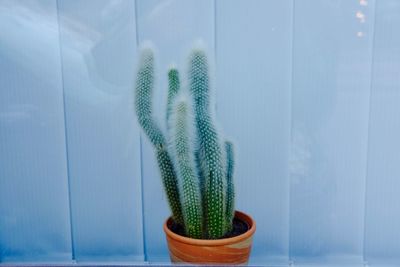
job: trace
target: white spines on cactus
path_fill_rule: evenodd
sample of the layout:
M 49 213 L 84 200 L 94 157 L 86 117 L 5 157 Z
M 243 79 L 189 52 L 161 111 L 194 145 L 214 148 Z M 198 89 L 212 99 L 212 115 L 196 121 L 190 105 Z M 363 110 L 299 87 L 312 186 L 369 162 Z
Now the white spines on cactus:
M 152 97 L 154 82 L 154 57 L 152 49 L 146 48 L 142 50 L 137 74 L 135 98 L 135 108 L 139 123 L 155 148 L 156 156 L 162 179 L 174 222 L 182 225 L 187 236 L 194 238 L 219 239 L 231 230 L 234 213 L 234 186 L 233 182 L 234 158 L 233 146 L 230 141 L 223 142 L 212 115 L 213 112 L 210 99 L 210 89 L 209 66 L 205 51 L 201 49 L 194 49 L 189 58 L 188 86 L 181 87 L 179 72 L 176 67 L 171 67 L 168 72 L 168 94 L 166 114 L 168 137 L 168 145 L 164 135 L 153 117 Z
M 234 173 L 235 158 L 234 153 L 234 147 L 233 143 L 229 141 L 225 141 L 226 165 L 226 197 L 226 217 L 225 215 L 226 221 L 227 231 L 230 231 L 232 227 L 232 224 L 235 212 L 235 205 L 234 201 L 235 197 L 234 183 L 233 179 Z
M 182 96 L 178 98 L 173 106 L 173 110 L 171 118 L 172 125 L 171 130 L 170 142 L 173 153 L 180 186 L 179 187 L 181 195 L 181 202 L 185 228 L 185 231 L 188 236 L 199 239 L 203 237 L 203 220 L 201 196 L 199 181 L 196 170 L 196 165 L 194 157 L 194 147 L 192 135 L 192 124 L 191 107 L 189 103 L 189 99 Z
M 215 126 L 210 113 L 210 92 L 208 66 L 207 58 L 205 52 L 201 50 L 194 50 L 190 57 L 189 76 L 190 90 L 193 96 L 194 103 L 195 119 L 196 128 L 199 141 L 199 158 L 202 162 L 198 164 L 202 169 L 204 188 L 204 209 L 206 229 L 208 238 L 215 239 L 222 237 L 226 232 L 226 221 L 225 217 L 226 205 L 226 193 L 225 186 L 226 178 L 222 152 L 218 133 Z
M 155 121 L 153 117 L 153 112 L 152 101 L 154 82 L 154 54 L 152 49 L 148 47 L 142 49 L 139 63 L 139 67 L 137 72 L 135 104 L 137 117 L 138 117 L 139 123 L 142 127 L 145 133 L 154 146 L 158 146 L 165 143 L 165 139 L 163 134 Z
M 154 54 L 151 48 L 147 47 L 142 49 L 137 74 L 135 96 L 135 108 L 138 121 L 140 125 L 151 142 L 154 145 L 158 164 L 161 174 L 162 181 L 166 192 L 169 204 L 174 219 L 178 224 L 183 224 L 183 219 L 178 186 L 178 182 L 170 156 L 168 152 L 165 137 L 157 124 L 153 116 L 152 98 L 154 82 Z
M 173 107 L 173 103 L 175 102 L 175 97 L 176 97 L 180 90 L 180 81 L 179 72 L 177 68 L 173 65 L 169 68 L 168 73 L 168 90 L 167 105 L 166 118 L 168 131 L 170 131 L 170 124 L 169 122 L 171 115 Z

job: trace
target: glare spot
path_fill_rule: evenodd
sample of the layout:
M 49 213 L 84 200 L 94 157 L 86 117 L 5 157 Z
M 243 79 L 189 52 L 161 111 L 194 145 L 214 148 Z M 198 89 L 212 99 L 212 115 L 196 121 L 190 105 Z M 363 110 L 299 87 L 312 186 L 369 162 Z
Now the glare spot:
M 363 11 L 357 11 L 356 13 L 356 17 L 361 20 L 361 19 L 365 19 L 365 14 L 361 12 Z

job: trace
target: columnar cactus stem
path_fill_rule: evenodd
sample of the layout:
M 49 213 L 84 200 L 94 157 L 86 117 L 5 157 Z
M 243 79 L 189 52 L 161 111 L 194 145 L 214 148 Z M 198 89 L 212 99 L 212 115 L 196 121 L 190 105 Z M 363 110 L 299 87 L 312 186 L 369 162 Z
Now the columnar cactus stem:
M 168 128 L 169 126 L 169 121 L 172 111 L 173 107 L 172 106 L 174 102 L 175 96 L 176 96 L 180 89 L 180 82 L 179 73 L 177 69 L 173 67 L 168 71 L 168 89 L 167 108 L 166 117 Z
M 177 179 L 172 161 L 168 152 L 165 137 L 155 121 L 152 114 L 152 94 L 154 82 L 154 56 L 151 49 L 147 48 L 142 50 L 142 52 L 139 64 L 139 68 L 137 73 L 135 102 L 136 112 L 139 123 L 155 148 L 158 163 L 160 170 L 163 183 L 167 196 L 172 215 L 174 219 L 177 223 L 182 224 L 183 220 Z
M 226 163 L 226 168 L 227 186 L 226 209 L 226 221 L 227 231 L 233 230 L 232 229 L 232 224 L 234 216 L 235 210 L 235 205 L 234 201 L 235 197 L 234 185 L 233 181 L 234 169 L 235 160 L 234 155 L 234 147 L 231 141 L 225 141 Z
M 195 122 L 197 130 L 197 134 L 199 139 L 199 157 L 202 162 L 201 166 L 202 170 L 205 194 L 204 199 L 205 216 L 207 236 L 211 239 L 216 239 L 222 237 L 225 233 L 226 229 L 225 222 L 226 191 L 224 183 L 226 178 L 221 148 L 217 131 L 214 125 L 210 114 L 209 105 L 209 79 L 207 58 L 204 52 L 200 50 L 194 50 L 190 59 L 189 75 L 190 89 L 194 99 Z
M 142 52 L 139 64 L 139 68 L 137 74 L 136 87 L 135 94 L 136 92 L 135 101 L 136 112 L 138 119 L 139 123 L 143 129 L 145 133 L 154 146 L 157 147 L 165 143 L 165 139 L 163 134 L 155 121 L 153 117 L 152 102 L 152 98 L 154 82 L 154 57 L 153 53 L 151 49 L 147 48 L 142 50 Z
M 181 225 L 184 225 L 184 223 L 181 205 L 180 198 L 180 193 L 178 189 L 178 183 L 176 175 L 172 161 L 170 156 L 168 152 L 165 147 L 156 149 L 156 156 L 161 175 L 162 180 L 163 184 L 167 197 L 170 208 L 172 212 L 172 216 L 175 222 Z
M 203 219 L 202 214 L 202 207 L 200 189 L 199 180 L 195 169 L 196 165 L 194 158 L 193 146 L 189 137 L 190 135 L 190 123 L 189 108 L 187 102 L 179 100 L 175 106 L 173 116 L 174 126 L 171 130 L 172 148 L 175 152 L 176 166 L 177 171 L 180 182 L 180 186 L 182 209 L 186 234 L 193 238 L 202 238 Z
M 190 57 L 189 67 L 188 88 L 181 88 L 179 73 L 176 68 L 171 68 L 168 72 L 168 94 L 166 114 L 168 137 L 168 143 L 153 116 L 152 101 L 152 96 L 154 81 L 154 57 L 151 49 L 144 49 L 141 56 L 136 81 L 135 108 L 139 123 L 155 148 L 156 156 L 162 179 L 174 222 L 180 224 L 184 229 L 187 236 L 193 238 L 217 239 L 226 235 L 232 228 L 234 213 L 234 197 L 235 193 L 233 184 L 234 162 L 233 144 L 228 141 L 221 143 L 219 135 L 212 118 L 210 104 L 210 89 L 207 57 L 203 50 L 194 50 Z M 177 98 L 179 94 L 183 98 Z M 190 98 L 185 98 L 188 94 Z

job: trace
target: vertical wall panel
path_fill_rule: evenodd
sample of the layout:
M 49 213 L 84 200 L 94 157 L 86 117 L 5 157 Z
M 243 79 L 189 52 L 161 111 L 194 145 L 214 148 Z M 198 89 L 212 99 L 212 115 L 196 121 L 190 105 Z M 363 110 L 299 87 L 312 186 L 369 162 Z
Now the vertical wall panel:
M 365 252 L 366 260 L 373 265 L 378 262 L 400 264 L 400 207 L 399 203 L 400 189 L 400 144 L 399 140 L 400 132 L 400 39 L 399 31 L 400 23 L 400 2 L 393 0 L 382 0 L 377 2 L 374 50 L 373 77 L 371 96 L 371 106 L 368 162 L 366 227 Z
M 214 37 L 214 10 L 213 1 L 209 0 L 204 1 L 188 0 L 165 0 L 161 1 L 151 0 L 138 0 L 137 4 L 138 34 L 140 41 L 149 40 L 154 44 L 158 51 L 157 58 L 156 84 L 154 106 L 161 126 L 165 128 L 165 108 L 167 92 L 167 68 L 172 63 L 177 64 L 183 75 L 186 75 L 186 57 L 191 47 L 196 40 L 201 39 L 206 43 L 210 52 L 210 59 L 213 59 Z M 169 261 L 166 242 L 162 228 L 163 223 L 170 213 L 168 208 L 152 146 L 143 134 L 142 141 L 142 155 L 143 169 L 145 238 L 148 261 Z
M 252 258 L 253 264 L 288 263 L 289 203 L 289 180 L 288 165 L 290 137 L 291 74 L 292 28 L 293 1 L 264 1 L 224 0 L 217 1 L 216 18 L 217 91 L 218 114 L 226 136 L 234 140 L 238 150 L 236 170 L 237 208 L 251 214 L 257 222 L 257 232 L 255 236 Z
M 362 262 L 364 221 L 364 207 L 370 83 L 373 15 L 374 1 L 317 1 L 307 0 L 295 2 L 293 78 L 292 107 L 292 135 L 290 225 L 290 256 L 295 261 L 311 261 Z
M 0 261 L 71 261 L 71 248 L 68 193 L 67 162 L 66 158 L 63 101 L 58 28 L 57 23 L 56 2 L 48 0 L 38 1 L 0 1 L 0 153 Z
M 141 205 L 140 155 L 139 130 L 134 119 L 133 96 L 134 66 L 136 59 L 135 9 L 133 1 L 75 1 L 59 0 L 59 7 L 66 111 L 69 169 L 71 189 L 74 252 L 76 261 L 123 261 L 143 260 L 142 220 Z

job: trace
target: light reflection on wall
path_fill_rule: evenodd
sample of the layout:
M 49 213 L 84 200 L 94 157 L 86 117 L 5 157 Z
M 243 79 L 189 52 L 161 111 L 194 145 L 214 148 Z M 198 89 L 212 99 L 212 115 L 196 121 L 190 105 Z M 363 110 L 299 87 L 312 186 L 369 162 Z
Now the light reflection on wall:
M 355 17 L 359 20 L 359 23 L 364 24 L 366 21 L 366 16 L 364 12 L 360 10 L 359 9 L 356 13 Z M 363 7 L 367 6 L 368 4 L 367 0 L 359 0 L 359 5 Z M 362 31 L 358 31 L 356 34 L 357 37 L 361 38 L 366 34 Z

